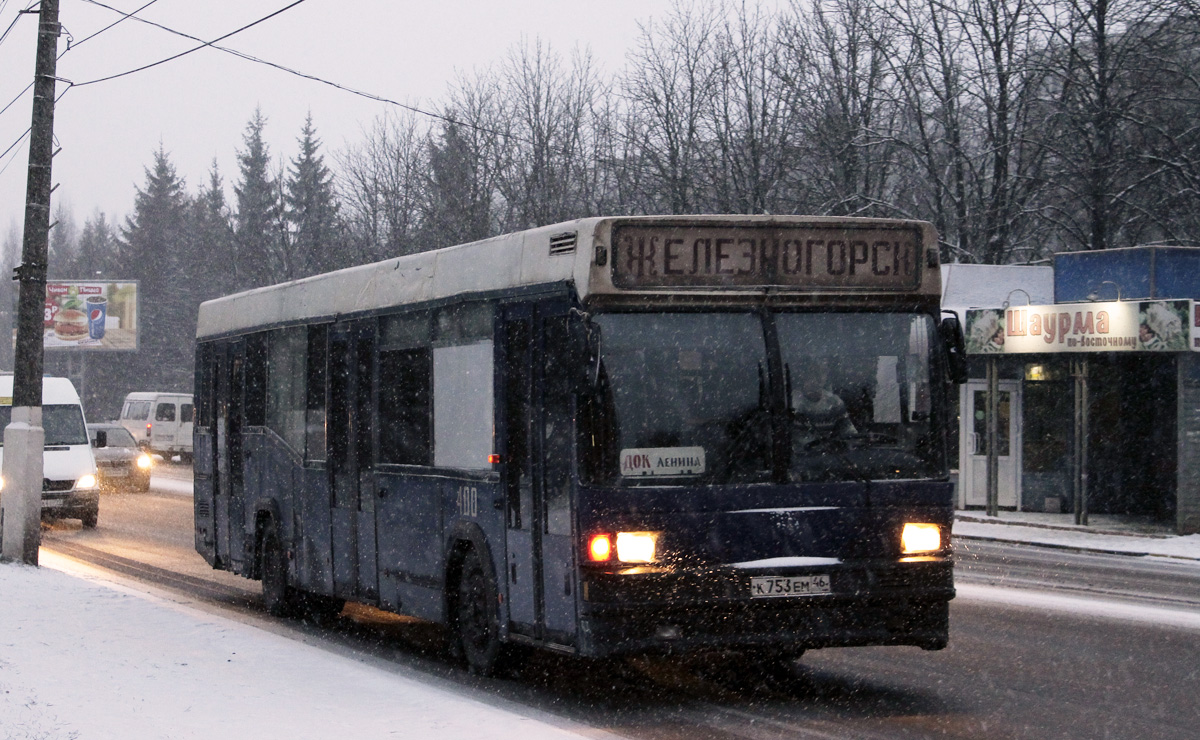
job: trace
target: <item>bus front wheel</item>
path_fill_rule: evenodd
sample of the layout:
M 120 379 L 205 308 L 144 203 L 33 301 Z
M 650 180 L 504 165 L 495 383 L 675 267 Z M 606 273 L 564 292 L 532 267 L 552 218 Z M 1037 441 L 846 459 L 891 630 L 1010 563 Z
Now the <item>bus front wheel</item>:
M 487 676 L 495 673 L 499 665 L 504 647 L 501 642 L 497 590 L 495 583 L 486 571 L 483 561 L 475 550 L 471 549 L 466 553 L 457 586 L 455 618 L 456 635 L 458 646 L 470 672 L 479 675 Z

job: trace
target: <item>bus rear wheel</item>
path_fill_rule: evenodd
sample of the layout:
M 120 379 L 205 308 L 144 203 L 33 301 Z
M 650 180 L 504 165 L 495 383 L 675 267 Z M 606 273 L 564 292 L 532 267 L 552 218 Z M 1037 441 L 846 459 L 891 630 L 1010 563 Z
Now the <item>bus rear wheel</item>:
M 496 585 L 485 569 L 483 561 L 475 549 L 470 549 L 465 556 L 457 585 L 455 619 L 455 626 L 457 646 L 471 673 L 484 676 L 495 675 L 506 652 L 500 637 L 499 608 Z
M 281 617 L 291 616 L 295 613 L 298 602 L 298 592 L 288 584 L 288 574 L 287 557 L 274 522 L 268 522 L 264 527 L 260 552 L 260 570 L 262 585 L 263 600 L 267 610 L 272 616 Z

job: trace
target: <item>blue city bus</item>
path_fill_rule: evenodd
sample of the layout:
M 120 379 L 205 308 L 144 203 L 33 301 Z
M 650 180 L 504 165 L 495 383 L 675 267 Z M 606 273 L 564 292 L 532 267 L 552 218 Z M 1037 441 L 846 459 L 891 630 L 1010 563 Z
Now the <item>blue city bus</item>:
M 954 318 L 942 319 L 936 236 L 930 224 L 914 221 L 776 216 L 593 217 L 360 266 L 208 301 L 199 309 L 195 379 L 195 547 L 212 566 L 260 581 L 271 614 L 333 615 L 349 600 L 445 625 L 469 669 L 486 674 L 525 645 L 586 657 L 705 651 L 790 659 L 811 648 L 869 645 L 946 646 L 952 585 L 952 489 L 946 451 L 953 385 L 963 375 L 961 333 Z

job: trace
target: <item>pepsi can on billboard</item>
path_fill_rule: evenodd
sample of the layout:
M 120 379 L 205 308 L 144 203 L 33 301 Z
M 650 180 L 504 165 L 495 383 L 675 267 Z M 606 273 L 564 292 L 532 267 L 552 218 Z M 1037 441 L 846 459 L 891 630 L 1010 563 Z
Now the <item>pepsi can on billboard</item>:
M 107 310 L 107 298 L 103 296 L 89 296 L 86 300 L 86 304 L 88 319 L 88 335 L 90 339 L 99 340 L 103 338 L 105 333 L 105 326 Z

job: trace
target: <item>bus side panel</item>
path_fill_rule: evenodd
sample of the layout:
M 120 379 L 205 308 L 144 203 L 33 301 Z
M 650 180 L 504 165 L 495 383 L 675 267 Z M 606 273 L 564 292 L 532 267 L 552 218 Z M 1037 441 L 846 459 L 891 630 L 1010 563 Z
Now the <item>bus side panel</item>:
M 377 535 L 381 601 L 385 607 L 424 619 L 444 621 L 442 589 L 445 566 L 443 551 L 435 544 L 443 541 L 442 517 L 438 504 L 444 481 L 411 474 L 377 472 L 379 502 Z
M 274 491 L 270 490 L 275 476 L 263 473 L 270 464 L 270 455 L 268 435 L 255 432 L 242 434 L 243 482 L 240 499 L 231 502 L 230 551 L 233 561 L 231 569 L 236 573 L 247 576 L 254 572 L 256 547 L 256 522 L 259 504 L 262 500 L 274 498 Z
M 215 504 L 215 480 L 213 476 L 213 438 L 207 429 L 200 429 L 195 435 L 195 443 L 197 455 L 194 461 L 194 508 L 195 548 L 210 565 L 214 565 L 216 559 L 215 528 L 214 508 Z
M 329 482 L 326 468 L 301 468 L 294 477 L 297 500 L 293 503 L 298 531 L 295 535 L 296 567 L 296 577 L 300 586 L 306 590 L 325 595 L 333 595 L 333 580 Z
M 488 480 L 462 478 L 442 480 L 442 516 L 445 523 L 444 530 L 448 539 L 447 552 L 456 545 L 454 540 L 469 532 L 482 532 L 498 592 L 501 596 L 507 591 L 505 525 L 502 489 L 498 479 Z M 507 630 L 508 621 L 508 599 L 502 597 L 499 616 L 502 632 Z

